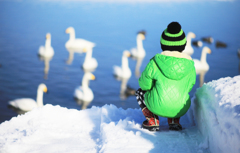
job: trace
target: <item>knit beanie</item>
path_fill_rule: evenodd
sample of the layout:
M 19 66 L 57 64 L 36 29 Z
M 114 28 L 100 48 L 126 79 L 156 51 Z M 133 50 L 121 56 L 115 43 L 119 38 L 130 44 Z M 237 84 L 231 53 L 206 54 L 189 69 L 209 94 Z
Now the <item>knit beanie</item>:
M 171 22 L 167 27 L 162 33 L 160 41 L 161 47 L 163 51 L 167 50 L 172 51 L 177 51 L 181 52 L 185 49 L 186 43 L 187 42 L 186 39 L 184 31 L 181 29 L 181 25 L 177 22 Z

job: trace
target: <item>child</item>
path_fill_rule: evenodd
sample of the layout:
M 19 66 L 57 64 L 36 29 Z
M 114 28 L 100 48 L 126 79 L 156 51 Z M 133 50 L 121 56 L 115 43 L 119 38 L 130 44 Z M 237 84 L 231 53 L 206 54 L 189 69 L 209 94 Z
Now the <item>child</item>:
M 159 120 L 158 116 L 164 117 L 168 118 L 169 130 L 182 130 L 182 127 L 179 122 L 181 116 L 183 116 L 188 110 L 191 104 L 190 98 L 188 94 L 191 90 L 196 81 L 196 74 L 193 60 L 189 55 L 182 53 L 185 48 L 187 42 L 186 39 L 185 34 L 181 28 L 181 25 L 177 22 L 171 22 L 168 26 L 163 32 L 161 36 L 160 42 L 163 52 L 154 56 L 147 65 L 141 75 L 138 81 L 140 88 L 136 92 L 136 97 L 139 104 L 146 119 L 143 123 L 142 127 L 151 131 L 159 130 Z

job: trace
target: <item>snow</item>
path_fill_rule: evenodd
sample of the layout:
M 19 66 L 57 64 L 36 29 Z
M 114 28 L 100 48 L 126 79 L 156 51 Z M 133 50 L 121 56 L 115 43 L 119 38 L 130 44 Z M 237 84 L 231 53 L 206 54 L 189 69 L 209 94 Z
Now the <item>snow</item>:
M 73 153 L 75 152 L 94 153 L 98 152 L 103 153 L 113 153 L 124 152 L 129 153 L 133 152 L 142 153 L 148 153 L 146 152 L 157 153 L 161 152 L 168 153 L 180 152 L 189 153 L 196 152 L 200 153 L 209 152 L 228 152 L 235 153 L 240 152 L 240 131 L 239 133 L 240 121 L 239 117 L 240 115 L 240 76 L 236 76 L 232 78 L 228 77 L 212 81 L 197 89 L 195 95 L 192 99 L 192 104 L 187 114 L 181 118 L 180 122 L 184 129 L 181 131 L 168 131 L 167 118 L 160 118 L 160 131 L 155 132 L 151 132 L 141 128 L 141 124 L 145 119 L 140 109 L 126 109 L 118 108 L 113 105 L 105 105 L 101 107 L 93 107 L 89 109 L 81 110 L 69 109 L 59 106 L 55 106 L 48 104 L 40 108 L 37 108 L 23 115 L 19 115 L 11 119 L 0 124 L 0 153 L 11 153 L 15 152 L 22 153 L 37 153 L 44 152 Z
M 228 152 L 235 153 L 240 152 L 240 129 L 239 131 L 240 123 L 240 76 L 236 76 L 232 78 L 229 77 L 225 78 L 221 78 L 218 80 L 213 81 L 203 85 L 201 89 L 200 87 L 195 94 L 195 96 L 192 101 L 191 113 L 188 115 L 191 116 L 190 114 L 194 114 L 197 126 L 199 130 L 202 134 L 205 140 L 205 144 L 208 144 L 211 152 Z

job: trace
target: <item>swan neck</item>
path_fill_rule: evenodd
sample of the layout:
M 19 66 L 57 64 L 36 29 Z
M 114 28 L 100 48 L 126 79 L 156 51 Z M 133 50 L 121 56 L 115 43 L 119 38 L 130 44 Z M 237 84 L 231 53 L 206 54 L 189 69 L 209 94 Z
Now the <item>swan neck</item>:
M 43 105 L 43 91 L 39 89 L 38 88 L 37 95 L 37 99 L 36 99 L 38 107 L 44 106 Z
M 127 69 L 128 67 L 128 58 L 124 56 L 122 56 L 122 67 L 123 71 Z
M 75 32 L 73 31 L 74 32 L 70 32 L 69 37 L 70 40 L 74 40 L 75 38 Z
M 49 48 L 51 45 L 51 39 L 46 39 L 45 44 L 45 48 Z
M 137 40 L 137 50 L 139 51 L 143 51 L 143 45 L 142 41 L 138 36 L 136 42 Z
M 189 35 L 187 38 L 187 45 L 190 46 L 191 46 L 191 43 L 192 39 Z
M 207 53 L 203 51 L 202 51 L 201 55 L 201 59 L 200 59 L 202 63 L 206 63 L 206 59 Z
M 86 53 L 85 61 L 91 59 L 92 57 L 92 49 L 89 49 Z
M 88 88 L 89 84 L 89 80 L 84 76 L 82 82 L 82 87 L 83 89 Z
M 74 52 L 70 51 L 69 52 L 69 56 L 67 62 L 69 64 L 71 64 L 74 58 Z

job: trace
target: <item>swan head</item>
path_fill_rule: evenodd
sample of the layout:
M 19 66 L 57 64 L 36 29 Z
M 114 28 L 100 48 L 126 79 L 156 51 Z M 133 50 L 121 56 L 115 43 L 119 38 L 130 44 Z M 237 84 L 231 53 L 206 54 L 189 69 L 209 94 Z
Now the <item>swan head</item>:
M 45 84 L 41 83 L 38 87 L 38 90 L 40 90 L 46 93 L 47 91 L 47 86 Z
M 212 37 L 209 37 L 209 38 L 210 43 L 214 43 L 212 42 L 214 41 Z
M 140 40 L 145 40 L 146 31 L 145 33 L 145 31 L 141 31 L 139 32 L 138 33 L 137 38 L 142 39 Z
M 51 34 L 49 33 L 46 34 L 46 39 L 51 39 Z
M 203 52 L 205 52 L 209 54 L 211 54 L 211 49 L 208 47 L 206 45 L 203 49 Z
M 89 79 L 90 80 L 95 80 L 95 76 L 90 72 L 86 72 L 85 77 Z
M 68 33 L 70 33 L 74 32 L 74 28 L 72 27 L 68 27 L 65 32 Z
M 203 44 L 202 41 L 193 41 L 192 44 L 198 47 L 202 47 Z
M 201 41 L 197 41 L 197 45 L 200 47 L 202 47 L 203 43 Z
M 196 36 L 193 32 L 189 32 L 187 35 L 187 37 L 194 38 L 196 38 Z
M 129 51 L 125 50 L 124 49 L 123 54 L 125 57 L 130 57 L 131 55 L 131 53 Z

